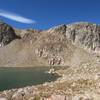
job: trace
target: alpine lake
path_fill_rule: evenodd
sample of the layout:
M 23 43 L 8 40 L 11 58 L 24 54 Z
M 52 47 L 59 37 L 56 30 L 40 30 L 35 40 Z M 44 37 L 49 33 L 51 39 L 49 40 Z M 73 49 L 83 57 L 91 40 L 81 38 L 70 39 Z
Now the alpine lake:
M 58 76 L 47 73 L 48 72 L 50 68 L 46 67 L 41 67 L 29 68 L 31 67 L 27 68 L 22 68 L 24 67 L 20 68 L 15 68 L 9 67 L 11 68 L 0 68 L 0 91 L 11 89 L 16 88 L 21 88 L 26 86 L 37 85 L 42 84 L 46 82 L 48 82 L 55 81 L 58 77 Z

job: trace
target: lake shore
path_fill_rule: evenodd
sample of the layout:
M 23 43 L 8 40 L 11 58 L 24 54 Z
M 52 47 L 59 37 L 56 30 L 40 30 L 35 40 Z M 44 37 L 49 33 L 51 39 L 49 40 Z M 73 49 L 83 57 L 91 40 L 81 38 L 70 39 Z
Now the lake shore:
M 100 96 L 99 86 L 100 80 L 99 75 L 96 73 L 99 73 L 100 70 L 99 67 L 93 67 L 95 66 L 89 67 L 88 64 L 86 68 L 86 66 L 82 67 L 78 67 L 72 68 L 74 67 L 69 67 L 65 69 L 60 69 L 55 71 L 55 73 L 56 73 L 61 76 L 61 77 L 56 80 L 57 81 L 51 82 L 46 82 L 42 84 L 34 86 L 35 85 L 16 89 L 7 90 L 0 92 L 0 98 L 6 98 L 6 100 L 66 100 L 66 97 L 69 100 L 73 100 L 77 98 L 79 98 L 77 99 L 83 98 L 83 100 L 87 99 L 92 100 L 99 100 Z
M 49 72 L 49 68 L 47 67 L 38 67 L 32 68 L 32 67 L 30 68 L 0 68 L 0 91 L 14 88 L 19 88 L 24 87 L 29 85 L 30 86 L 35 85 L 42 84 L 46 82 L 49 82 L 54 81 L 59 77 L 58 74 L 53 73 L 53 74 L 47 72 Z

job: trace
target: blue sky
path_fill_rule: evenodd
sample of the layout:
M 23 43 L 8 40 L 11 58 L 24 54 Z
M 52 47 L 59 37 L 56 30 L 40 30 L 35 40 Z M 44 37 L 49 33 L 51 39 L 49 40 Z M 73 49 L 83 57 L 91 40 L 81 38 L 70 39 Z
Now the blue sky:
M 19 28 L 28 28 L 43 29 L 47 29 L 53 26 L 61 24 L 66 24 L 76 22 L 82 21 L 86 21 L 95 23 L 99 24 L 100 22 L 100 0 L 0 0 L 0 10 L 1 10 L 17 14 L 24 17 L 29 19 L 35 21 L 35 23 L 23 23 L 17 22 L 7 18 L 0 16 L 0 19 L 2 19 L 7 23 L 14 27 Z

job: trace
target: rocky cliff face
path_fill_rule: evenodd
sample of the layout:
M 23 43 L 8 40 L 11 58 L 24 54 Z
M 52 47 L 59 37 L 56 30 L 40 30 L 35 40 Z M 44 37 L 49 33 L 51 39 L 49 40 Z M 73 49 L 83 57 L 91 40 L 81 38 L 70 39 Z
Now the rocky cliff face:
M 9 44 L 12 40 L 16 39 L 17 37 L 15 33 L 13 28 L 6 24 L 2 22 L 0 22 L 0 44 L 1 46 Z
M 84 48 L 92 50 L 98 53 L 100 53 L 100 26 L 95 24 L 87 23 L 75 23 L 77 24 L 69 25 L 67 27 L 66 35 L 69 40 L 70 38 L 72 42 L 78 46 L 80 46 Z
M 66 33 L 66 38 L 69 39 L 72 43 L 73 44 L 79 47 L 81 47 L 88 50 L 88 49 L 97 52 L 95 53 L 100 53 L 100 26 L 95 24 L 85 22 L 81 22 L 79 23 L 75 23 L 66 25 L 62 25 L 49 29 L 49 32 L 54 33 L 59 32 L 61 33 L 62 31 L 65 35 Z
M 14 29 L 12 28 L 8 25 L 4 23 L 1 23 L 0 26 L 0 42 L 3 46 L 4 45 L 1 49 L 0 47 L 0 56 L 1 54 L 0 61 L 0 66 L 17 66 L 15 67 L 39 66 L 46 65 L 44 66 L 53 65 L 59 65 L 66 66 L 64 65 L 75 66 L 79 66 L 84 62 L 94 62 L 98 60 L 94 57 L 92 57 L 91 53 L 89 55 L 88 51 L 94 53 L 98 54 L 99 56 L 100 48 L 100 27 L 99 25 L 83 22 L 79 22 L 81 23 L 77 23 L 66 25 L 62 25 L 54 27 L 50 29 L 44 31 L 29 29 L 24 30 Z M 19 39 L 16 37 L 20 37 L 20 39 Z M 6 56 L 6 57 L 4 56 L 5 54 Z
M 65 65 L 71 63 L 75 66 L 76 65 L 82 63 L 82 59 L 84 63 L 85 62 L 87 61 L 85 60 L 89 61 L 85 58 L 91 58 L 89 57 L 84 57 L 85 53 L 81 53 L 84 51 L 82 51 L 83 49 L 87 52 L 91 53 L 95 53 L 99 54 L 100 52 L 100 26 L 95 24 L 84 22 L 79 22 L 81 23 L 76 23 L 65 25 L 60 25 L 52 28 L 46 31 L 45 35 L 43 38 L 41 35 L 40 43 L 41 44 L 36 47 L 37 49 L 38 47 L 37 52 L 41 58 L 46 60 L 45 61 L 47 60 L 48 64 L 51 65 Z

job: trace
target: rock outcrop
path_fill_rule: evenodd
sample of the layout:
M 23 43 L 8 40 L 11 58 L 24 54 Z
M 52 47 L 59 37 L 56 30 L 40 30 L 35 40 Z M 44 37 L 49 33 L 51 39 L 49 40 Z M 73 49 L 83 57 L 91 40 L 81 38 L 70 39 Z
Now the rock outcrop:
M 19 37 L 15 34 L 15 33 L 13 28 L 5 23 L 1 22 L 0 23 L 0 46 L 4 46 L 8 44 L 13 40 L 17 38 Z
M 94 53 L 99 54 L 100 52 L 100 26 L 95 24 L 85 22 L 82 22 L 78 23 L 74 23 L 66 25 L 61 25 L 51 28 L 43 33 L 46 34 L 40 37 L 38 44 L 40 44 L 35 47 L 36 48 L 36 52 L 38 56 L 39 57 L 43 60 L 44 59 L 50 65 L 65 65 L 69 63 L 72 63 L 73 58 L 78 60 L 74 62 L 74 65 L 78 65 L 76 63 L 80 62 L 81 64 L 80 60 L 83 56 L 84 54 L 81 55 L 81 52 L 80 55 L 79 53 L 80 57 L 78 57 L 78 51 L 80 49 L 76 50 L 76 48 L 85 49 L 83 50 L 90 53 Z M 88 58 L 89 57 L 86 57 L 81 60 Z M 67 61 L 69 62 L 66 62 Z
M 100 53 L 100 25 L 93 24 L 91 23 L 84 22 L 80 22 L 78 23 L 74 23 L 66 25 L 62 25 L 49 29 L 48 33 L 49 32 L 54 33 L 58 32 L 61 33 L 66 34 L 66 38 L 70 40 L 73 44 L 79 47 L 81 47 L 85 49 L 95 51 L 96 53 Z
M 73 43 L 78 46 L 88 49 L 89 49 L 98 53 L 100 53 L 100 26 L 95 24 L 87 23 L 74 23 L 76 24 L 67 25 L 66 35 L 68 39 L 70 39 L 72 42 Z

